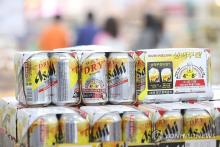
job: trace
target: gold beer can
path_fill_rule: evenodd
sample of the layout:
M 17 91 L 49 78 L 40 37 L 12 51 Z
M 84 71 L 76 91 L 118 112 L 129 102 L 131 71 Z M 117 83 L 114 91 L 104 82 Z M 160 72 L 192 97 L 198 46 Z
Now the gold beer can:
M 121 122 L 121 118 L 119 114 L 114 112 L 110 112 L 110 113 L 103 114 L 103 116 L 99 118 L 99 119 L 95 121 L 94 125 L 92 127 L 91 138 L 93 142 L 98 142 L 115 141 L 121 141 L 122 139 Z
M 123 141 L 131 143 L 147 143 L 151 142 L 152 125 L 152 121 L 144 114 L 141 112 L 125 112 L 122 117 L 122 133 Z
M 181 137 L 183 128 L 183 118 L 181 114 L 180 110 L 171 110 L 169 111 L 163 112 L 159 112 L 160 114 L 160 116 L 156 122 L 155 121 L 153 136 L 152 134 L 153 140 L 158 141 L 163 141 L 179 139 Z
M 59 133 L 58 137 L 59 143 L 72 143 L 76 144 L 85 143 L 89 143 L 89 122 L 88 120 L 83 118 L 81 115 L 76 112 L 77 113 L 63 114 L 59 117 L 58 116 L 59 122 Z
M 211 137 L 213 134 L 213 121 L 211 117 L 207 111 L 200 109 L 189 109 L 185 111 L 184 118 L 184 137 L 189 138 L 195 138 L 195 139 L 207 137 Z
M 56 115 L 45 115 L 47 116 L 42 116 L 32 123 L 32 124 L 28 130 L 28 141 L 29 147 L 46 147 L 51 146 L 55 144 L 56 144 L 56 140 L 58 133 L 58 123 Z

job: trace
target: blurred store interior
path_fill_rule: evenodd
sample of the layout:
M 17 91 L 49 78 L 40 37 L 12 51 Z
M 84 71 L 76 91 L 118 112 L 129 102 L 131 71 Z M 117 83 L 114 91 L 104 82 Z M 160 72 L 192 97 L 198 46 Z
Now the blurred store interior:
M 13 56 L 16 50 L 37 50 L 64 47 L 87 44 L 97 44 L 108 45 L 119 50 L 125 50 L 143 48 L 160 48 L 179 47 L 183 48 L 187 47 L 194 48 L 200 47 L 211 48 L 212 60 L 212 79 L 213 84 L 220 84 L 220 63 L 218 59 L 220 56 L 220 0 L 15 0 L 1 0 L 0 11 L 0 72 L 0 96 L 10 95 L 14 95 L 14 85 L 15 81 L 13 67 Z M 54 40 L 63 40 L 59 43 L 55 44 L 51 43 L 51 36 Z M 57 32 L 61 37 L 53 37 Z

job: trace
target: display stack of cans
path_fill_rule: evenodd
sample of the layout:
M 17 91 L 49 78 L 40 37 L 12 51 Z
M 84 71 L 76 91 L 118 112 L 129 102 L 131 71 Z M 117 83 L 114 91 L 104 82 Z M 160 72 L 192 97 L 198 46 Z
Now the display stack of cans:
M 78 60 L 76 54 L 72 53 L 64 52 L 19 52 L 15 57 L 15 67 L 17 75 L 17 79 L 16 96 L 20 103 L 27 106 L 44 106 L 48 105 L 52 103 L 58 105 L 70 105 L 79 104 L 80 100 L 79 91 L 79 84 L 78 80 L 79 68 Z
M 188 99 L 205 100 L 209 100 L 212 96 L 210 78 L 210 54 L 208 49 L 167 49 L 128 51 L 115 51 L 107 47 L 99 46 L 82 46 L 47 52 L 18 52 L 15 57 L 16 82 L 16 94 L 17 104 L 8 106 L 9 102 L 6 100 L 0 100 L 0 106 L 7 106 L 7 115 L 0 115 L 0 128 L 9 128 L 9 135 L 14 136 L 16 141 L 22 146 L 37 147 L 41 146 L 46 147 L 56 144 L 70 143 L 77 144 L 93 142 L 101 142 L 120 141 L 139 144 L 144 143 L 153 143 L 161 141 L 169 141 L 181 139 L 211 137 L 215 135 L 220 135 L 219 126 L 219 120 L 220 116 L 217 108 L 210 104 L 196 103 L 198 104 L 182 103 L 172 103 L 156 104 L 153 102 L 162 102 L 187 101 Z M 6 123 L 16 127 L 11 128 Z M 72 108 L 77 105 L 80 109 Z M 133 104 L 139 105 L 137 108 Z

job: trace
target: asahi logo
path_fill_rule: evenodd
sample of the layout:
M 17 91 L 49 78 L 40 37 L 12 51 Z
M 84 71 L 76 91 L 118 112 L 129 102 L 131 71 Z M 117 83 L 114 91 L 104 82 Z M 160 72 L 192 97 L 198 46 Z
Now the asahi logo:
M 138 78 L 143 77 L 144 77 L 146 72 L 145 71 L 145 67 L 141 70 L 142 69 L 137 69 L 136 73 Z
M 141 139 L 141 143 L 145 143 L 150 141 L 151 139 L 151 131 L 147 132 L 147 130 L 145 130 L 143 135 Z
M 41 82 L 46 80 L 50 78 L 49 77 L 55 74 L 55 69 L 53 63 L 50 63 L 49 66 L 50 67 L 46 70 L 45 71 L 39 70 L 35 78 L 35 84 L 38 84 L 39 80 Z
M 108 74 L 110 79 L 111 78 L 113 77 L 113 78 L 116 77 L 117 77 L 125 73 L 126 73 L 126 68 L 123 62 L 119 65 L 117 63 L 114 68 L 112 73 L 109 72 Z
M 102 138 L 102 137 L 106 137 L 106 136 L 110 135 L 110 132 L 107 126 L 107 124 L 105 124 L 103 128 L 99 127 L 97 129 L 94 133 L 93 131 L 93 136 L 91 137 L 95 140 L 98 140 Z

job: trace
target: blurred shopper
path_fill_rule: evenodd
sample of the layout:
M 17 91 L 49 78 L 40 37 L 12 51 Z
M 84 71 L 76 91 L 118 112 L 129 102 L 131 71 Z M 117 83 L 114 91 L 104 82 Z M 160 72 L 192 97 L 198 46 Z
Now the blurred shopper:
M 103 28 L 103 31 L 102 31 L 95 36 L 94 41 L 93 43 L 99 45 L 103 45 L 108 46 L 114 49 L 126 50 L 125 49 L 125 45 L 122 40 L 119 36 L 119 27 L 118 22 L 115 18 L 111 17 L 107 19 Z
M 171 46 L 169 39 L 167 35 L 164 30 L 164 21 L 161 17 L 161 19 L 159 19 L 154 16 L 150 14 L 148 14 L 144 16 L 144 27 L 139 36 L 135 44 L 134 48 L 137 49 L 146 49 L 159 48 L 163 48 L 161 47 L 167 48 Z
M 60 15 L 56 15 L 54 18 L 53 23 L 46 27 L 41 34 L 39 41 L 39 46 L 41 50 L 51 50 L 57 48 L 61 48 L 68 47 L 70 42 L 69 33 L 67 29 L 62 23 L 63 20 L 61 16 Z
M 91 45 L 93 42 L 94 37 L 98 32 L 99 30 L 94 21 L 94 16 L 92 12 L 89 12 L 87 15 L 87 19 L 86 24 L 85 24 L 78 30 L 77 34 L 77 38 L 76 45 Z
M 165 31 L 164 26 L 164 20 L 165 19 L 161 18 L 157 20 L 157 26 L 158 26 L 156 31 L 157 33 L 157 37 L 156 48 L 168 48 L 172 47 L 171 40 L 169 35 L 168 32 Z

